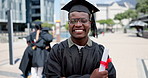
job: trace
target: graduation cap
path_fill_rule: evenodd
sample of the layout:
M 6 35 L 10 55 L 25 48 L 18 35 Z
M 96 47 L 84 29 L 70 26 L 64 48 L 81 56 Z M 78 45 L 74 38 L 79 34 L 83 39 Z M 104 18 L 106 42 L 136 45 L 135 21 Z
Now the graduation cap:
M 32 22 L 32 25 L 37 29 L 42 29 L 41 24 L 43 23 L 40 21 L 36 21 Z
M 85 0 L 73 0 L 71 1 L 64 6 L 61 10 L 65 10 L 69 12 L 70 13 L 75 11 L 80 12 L 85 12 L 91 15 L 91 27 L 92 35 L 95 37 L 97 34 L 97 30 L 95 21 L 94 14 L 96 12 L 100 10 L 93 5 L 87 1 Z

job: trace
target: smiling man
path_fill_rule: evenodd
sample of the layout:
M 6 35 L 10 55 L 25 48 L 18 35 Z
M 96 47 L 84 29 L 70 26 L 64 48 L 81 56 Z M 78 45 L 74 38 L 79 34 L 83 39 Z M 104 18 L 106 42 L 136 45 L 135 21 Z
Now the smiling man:
M 88 13 L 80 12 L 71 12 L 69 15 L 69 33 L 70 31 L 72 41 L 77 44 L 81 46 L 83 46 L 87 43 L 88 39 L 88 35 L 90 28 L 91 22 L 90 21 L 89 14 Z
M 88 2 L 84 0 L 72 0 L 61 9 L 69 12 L 68 16 L 69 22 L 69 32 L 71 36 L 70 38 L 58 44 L 54 45 L 50 52 L 48 56 L 47 62 L 45 65 L 45 71 L 44 73 L 47 78 L 116 78 L 116 71 L 112 63 L 113 62 L 109 62 L 106 70 L 104 71 L 99 72 L 100 63 L 102 56 L 104 48 L 104 46 L 100 44 L 98 44 L 91 40 L 88 35 L 90 28 L 93 34 L 97 33 L 96 32 L 96 27 L 95 25 L 93 13 L 100 11 L 97 8 Z

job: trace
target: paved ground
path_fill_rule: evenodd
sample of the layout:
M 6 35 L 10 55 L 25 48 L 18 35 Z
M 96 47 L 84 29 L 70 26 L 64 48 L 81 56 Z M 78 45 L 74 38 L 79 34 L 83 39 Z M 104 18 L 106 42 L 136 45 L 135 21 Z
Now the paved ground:
M 139 59 L 143 59 L 145 60 L 144 64 L 145 63 L 147 63 L 146 60 L 147 60 L 148 56 L 148 39 L 137 37 L 136 38 L 135 34 L 126 34 L 116 33 L 114 34 L 105 34 L 105 36 L 104 37 L 100 36 L 99 37 L 98 39 L 94 39 L 95 41 L 99 41 L 97 42 L 103 44 L 108 48 L 109 48 L 109 52 L 115 66 L 117 71 L 117 78 L 145 78 L 140 76 L 144 75 L 139 73 L 139 71 L 140 73 L 142 69 L 140 68 L 143 68 L 142 65 L 139 65 L 138 60 Z M 144 70 L 148 71 L 147 70 L 148 68 Z M 146 66 L 148 67 L 148 65 Z M 148 76 L 146 77 L 148 78 Z
M 109 53 L 112 59 L 117 71 L 117 78 L 146 78 L 147 74 L 143 74 L 146 72 L 148 72 L 148 39 L 138 37 L 137 38 L 135 34 L 131 34 L 115 33 L 113 34 L 109 33 L 104 35 L 99 35 L 99 37 L 97 38 L 90 38 L 92 39 L 96 42 L 102 44 L 108 48 L 109 48 Z M 14 65 L 10 65 L 9 62 L 9 51 L 8 47 L 9 47 L 8 43 L 0 43 L 0 78 L 21 78 L 20 73 L 21 75 L 21 71 L 18 69 L 19 63 L 20 65 L 20 60 L 15 64 Z M 19 59 L 21 59 L 24 50 L 27 45 L 26 44 L 24 40 L 20 40 L 16 42 L 14 42 L 14 60 Z M 51 43 L 53 44 L 52 45 L 56 43 L 55 41 Z M 142 72 L 144 73 L 139 73 Z

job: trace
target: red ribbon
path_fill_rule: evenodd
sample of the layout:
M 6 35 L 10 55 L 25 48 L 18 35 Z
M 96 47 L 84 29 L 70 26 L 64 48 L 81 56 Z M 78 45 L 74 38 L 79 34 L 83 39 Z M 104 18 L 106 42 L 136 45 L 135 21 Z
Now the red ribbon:
M 108 67 L 108 63 L 112 62 L 111 58 L 109 58 L 109 60 L 108 58 L 106 62 L 102 61 L 100 61 L 100 64 L 104 66 L 105 66 L 106 70 Z
M 35 43 L 33 40 L 32 43 Z

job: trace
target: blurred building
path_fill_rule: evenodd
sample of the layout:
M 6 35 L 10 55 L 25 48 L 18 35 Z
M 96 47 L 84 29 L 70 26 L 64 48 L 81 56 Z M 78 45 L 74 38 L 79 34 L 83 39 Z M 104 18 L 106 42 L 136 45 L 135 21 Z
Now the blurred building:
M 144 15 L 142 15 L 138 17 L 138 18 L 133 20 L 133 21 L 140 20 L 146 23 L 148 23 L 148 14 Z
M 25 0 L 0 0 L 0 33 L 3 32 L 7 32 L 8 26 L 7 25 L 8 19 L 7 15 L 8 17 L 7 13 L 10 8 L 11 8 L 12 12 L 12 19 L 14 20 L 12 20 L 14 24 L 14 31 L 23 31 L 24 29 L 25 24 L 24 26 L 25 22 L 26 24 L 26 11 L 25 4 Z
M 43 22 L 54 23 L 54 0 L 26 0 L 26 7 L 27 11 L 26 12 L 27 16 L 26 14 L 27 19 L 27 23 L 28 23 L 32 24 L 30 23 L 36 20 L 39 20 Z
M 122 13 L 127 10 L 133 8 L 133 7 L 130 3 L 130 5 L 126 2 L 114 2 L 110 4 L 97 4 L 97 5 L 100 10 L 100 12 L 97 12 L 96 15 L 96 20 L 109 19 L 114 19 L 114 16 L 119 13 Z M 131 8 L 131 6 L 132 6 L 132 7 Z
M 61 23 L 62 27 L 64 24 L 65 26 L 68 21 L 68 12 L 64 10 L 61 10 L 61 16 L 60 14 Z M 61 3 L 61 7 L 62 7 L 66 4 L 63 3 Z
M 126 2 L 129 6 L 129 7 L 134 9 L 137 3 L 137 0 L 122 0 L 117 2 L 121 3 Z
M 103 20 L 110 19 L 114 19 L 115 15 L 119 13 L 122 13 L 129 9 L 134 9 L 135 7 L 135 5 L 125 1 L 120 1 L 118 2 L 114 2 L 110 4 L 97 4 L 97 6 L 100 10 L 100 12 L 97 12 L 96 15 L 96 20 Z M 127 19 L 123 20 L 122 19 L 122 23 L 125 25 L 127 25 L 129 21 L 130 20 L 125 20 Z M 116 21 L 114 20 L 115 23 L 119 23 L 119 21 Z M 96 25 L 99 26 L 101 25 Z
M 8 28 L 7 23 L 8 22 L 7 11 L 8 11 L 10 7 L 12 11 L 13 27 L 15 32 L 16 31 L 25 31 L 25 28 L 27 28 L 27 24 L 28 22 L 31 26 L 31 22 L 35 21 L 36 20 L 41 20 L 43 22 L 54 23 L 54 0 L 0 0 L 0 33 L 3 32 L 7 32 Z

